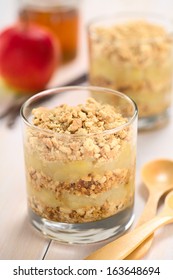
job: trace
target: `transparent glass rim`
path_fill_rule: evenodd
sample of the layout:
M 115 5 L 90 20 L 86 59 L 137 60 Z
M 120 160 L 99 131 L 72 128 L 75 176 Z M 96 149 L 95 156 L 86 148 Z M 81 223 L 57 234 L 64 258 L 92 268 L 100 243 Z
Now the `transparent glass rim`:
M 102 22 L 108 23 L 110 21 L 111 23 L 111 20 L 113 24 L 116 24 L 117 20 L 123 19 L 124 17 L 124 22 L 125 22 L 129 21 L 128 16 L 133 18 L 130 19 L 134 20 L 137 19 L 139 20 L 144 18 L 149 18 L 155 20 L 161 21 L 168 24 L 171 28 L 171 30 L 169 31 L 165 30 L 167 31 L 167 36 L 165 37 L 156 37 L 149 39 L 142 39 L 138 38 L 137 40 L 132 40 L 129 42 L 139 42 L 144 43 L 149 42 L 162 41 L 168 37 L 173 39 L 173 19 L 169 18 L 171 17 L 166 17 L 165 15 L 157 13 L 153 13 L 141 11 L 142 12 L 132 11 L 122 11 L 112 14 L 99 16 L 93 19 L 88 23 L 87 27 L 88 33 L 92 38 L 101 39 L 102 39 L 102 36 L 98 35 L 92 30 L 91 31 L 92 26 L 96 25 Z M 117 41 L 123 42 L 126 40 L 119 40 Z M 162 26 L 161 23 L 160 26 Z
M 118 91 L 102 87 L 92 86 L 67 86 L 65 87 L 57 87 L 50 89 L 45 90 L 38 93 L 32 96 L 25 101 L 22 106 L 20 111 L 20 115 L 24 123 L 29 127 L 38 131 L 39 132 L 44 132 L 52 135 L 56 135 L 58 137 L 62 137 L 77 138 L 95 136 L 102 135 L 106 135 L 116 133 L 130 125 L 137 119 L 138 115 L 138 109 L 136 103 L 128 96 Z M 27 118 L 24 113 L 27 107 L 34 101 L 42 98 L 47 96 L 48 95 L 53 95 L 51 96 L 58 94 L 58 92 L 66 91 L 70 91 L 73 90 L 83 90 L 100 91 L 106 93 L 106 92 L 120 97 L 126 100 L 133 107 L 134 111 L 133 115 L 132 115 L 126 123 L 122 125 L 120 125 L 112 129 L 106 130 L 103 131 L 98 133 L 80 134 L 72 134 L 60 133 L 45 129 L 40 128 L 31 123 Z

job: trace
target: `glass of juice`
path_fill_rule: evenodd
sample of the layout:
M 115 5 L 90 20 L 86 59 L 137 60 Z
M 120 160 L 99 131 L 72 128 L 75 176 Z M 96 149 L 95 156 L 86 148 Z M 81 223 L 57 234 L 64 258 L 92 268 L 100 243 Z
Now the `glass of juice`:
M 20 0 L 19 19 L 22 22 L 34 23 L 49 29 L 49 30 L 55 34 L 60 43 L 62 51 L 62 58 L 64 63 L 69 61 L 75 58 L 77 54 L 79 33 L 79 0 L 40 0 L 36 1 L 30 0 Z

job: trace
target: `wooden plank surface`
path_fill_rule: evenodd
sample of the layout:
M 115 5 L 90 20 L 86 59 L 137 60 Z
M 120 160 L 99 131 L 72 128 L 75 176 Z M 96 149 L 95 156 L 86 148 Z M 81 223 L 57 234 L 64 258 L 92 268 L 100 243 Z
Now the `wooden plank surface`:
M 35 231 L 28 221 L 27 214 L 25 186 L 25 183 L 22 142 L 21 128 L 19 120 L 17 126 L 11 130 L 7 129 L 3 121 L 0 124 L 0 259 L 42 259 L 48 246 L 49 241 Z

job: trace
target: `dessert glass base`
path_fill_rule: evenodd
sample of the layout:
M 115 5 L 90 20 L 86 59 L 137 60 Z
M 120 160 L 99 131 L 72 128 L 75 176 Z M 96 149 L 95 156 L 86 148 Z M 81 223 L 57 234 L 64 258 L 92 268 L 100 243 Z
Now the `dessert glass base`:
M 120 235 L 130 228 L 134 220 L 133 207 L 128 207 L 117 214 L 105 219 L 99 221 L 84 223 L 77 223 L 73 224 L 67 223 L 62 223 L 56 222 L 43 218 L 39 216 L 30 209 L 29 210 L 29 217 L 30 221 L 34 226 L 38 230 L 43 234 L 49 238 L 54 239 L 62 243 L 75 244 L 86 244 L 93 243 L 105 240 L 112 237 L 116 236 L 116 237 Z
M 161 127 L 167 124 L 170 118 L 170 109 L 165 110 L 162 114 L 154 116 L 152 116 L 145 118 L 139 118 L 138 123 L 138 128 L 141 132 L 142 131 L 153 129 L 156 129 Z

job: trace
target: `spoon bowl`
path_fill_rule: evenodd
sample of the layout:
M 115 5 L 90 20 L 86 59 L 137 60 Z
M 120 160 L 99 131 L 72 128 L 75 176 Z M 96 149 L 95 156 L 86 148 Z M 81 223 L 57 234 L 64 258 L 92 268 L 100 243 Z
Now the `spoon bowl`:
M 162 190 L 165 188 L 169 190 L 170 186 L 173 187 L 173 161 L 165 159 L 162 159 L 158 160 L 152 161 L 146 164 L 143 168 L 141 174 L 143 182 L 145 183 L 148 189 L 153 189 Z

